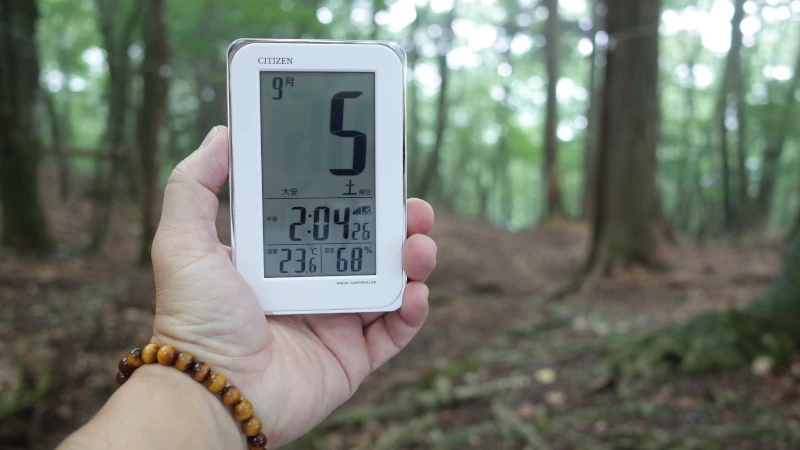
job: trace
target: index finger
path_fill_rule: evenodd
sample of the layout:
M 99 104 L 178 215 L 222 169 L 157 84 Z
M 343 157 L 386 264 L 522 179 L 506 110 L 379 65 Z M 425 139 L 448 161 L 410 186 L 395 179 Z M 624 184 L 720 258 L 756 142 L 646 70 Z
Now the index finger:
M 410 236 L 416 234 L 426 234 L 430 232 L 434 224 L 434 211 L 430 204 L 423 200 L 416 198 L 412 198 L 407 200 L 407 235 Z

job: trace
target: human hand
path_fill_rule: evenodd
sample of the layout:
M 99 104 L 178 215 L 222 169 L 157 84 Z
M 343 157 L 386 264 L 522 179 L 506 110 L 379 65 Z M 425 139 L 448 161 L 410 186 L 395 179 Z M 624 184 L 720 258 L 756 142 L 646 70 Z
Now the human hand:
M 423 200 L 411 199 L 407 205 L 408 238 L 403 249 L 403 266 L 409 280 L 400 310 L 388 313 L 345 314 L 265 317 L 254 293 L 232 264 L 230 249 L 219 242 L 215 224 L 218 207 L 217 193 L 228 177 L 228 140 L 226 127 L 218 126 L 211 131 L 199 149 L 176 167 L 166 188 L 162 216 L 152 251 L 157 293 L 156 315 L 152 343 L 167 344 L 192 353 L 226 375 L 253 404 L 271 448 L 287 443 L 311 429 L 351 396 L 367 376 L 403 349 L 418 332 L 428 312 L 428 290 L 424 282 L 435 266 L 436 245 L 427 235 L 434 224 L 433 209 Z

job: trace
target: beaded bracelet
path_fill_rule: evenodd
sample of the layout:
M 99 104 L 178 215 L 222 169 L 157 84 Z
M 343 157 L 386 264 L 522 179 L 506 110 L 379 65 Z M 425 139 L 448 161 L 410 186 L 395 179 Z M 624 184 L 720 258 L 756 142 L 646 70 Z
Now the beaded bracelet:
M 229 384 L 225 375 L 219 372 L 212 371 L 208 363 L 196 360 L 193 354 L 186 352 L 180 352 L 171 345 L 159 346 L 155 344 L 150 344 L 142 348 L 135 348 L 130 351 L 118 363 L 118 372 L 116 376 L 116 383 L 118 387 L 125 383 L 136 369 L 145 364 L 153 364 L 157 362 L 165 366 L 173 366 L 180 371 L 188 373 L 195 381 L 203 383 L 212 394 L 220 394 L 221 402 L 226 406 L 232 406 L 232 414 L 235 419 L 242 422 L 242 429 L 247 438 L 248 447 L 252 450 L 257 450 L 265 448 L 267 444 L 267 437 L 261 432 L 262 424 L 260 419 L 253 414 L 253 405 L 243 397 L 239 389 Z

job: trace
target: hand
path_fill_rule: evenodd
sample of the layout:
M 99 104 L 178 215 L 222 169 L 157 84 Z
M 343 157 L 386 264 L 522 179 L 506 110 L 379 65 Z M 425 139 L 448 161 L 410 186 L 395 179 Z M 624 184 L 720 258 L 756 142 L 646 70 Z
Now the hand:
M 403 250 L 403 267 L 409 279 L 400 310 L 387 313 L 288 316 L 265 317 L 254 293 L 232 264 L 230 249 L 219 242 L 215 225 L 218 207 L 217 193 L 228 176 L 228 149 L 227 128 L 219 126 L 211 131 L 199 149 L 178 165 L 172 174 L 165 192 L 163 212 L 152 250 L 158 300 L 152 342 L 171 345 L 192 353 L 226 375 L 254 405 L 272 449 L 298 437 L 320 422 L 354 393 L 365 377 L 403 349 L 418 332 L 428 312 L 428 290 L 424 282 L 435 266 L 436 245 L 427 235 L 433 225 L 433 210 L 425 201 L 413 199 L 407 203 L 408 238 Z

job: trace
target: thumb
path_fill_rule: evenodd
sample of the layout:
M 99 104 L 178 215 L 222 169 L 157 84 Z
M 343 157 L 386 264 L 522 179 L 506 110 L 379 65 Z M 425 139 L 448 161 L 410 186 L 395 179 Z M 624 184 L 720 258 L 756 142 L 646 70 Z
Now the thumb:
M 227 128 L 223 126 L 216 126 L 208 134 L 199 148 L 180 163 L 171 173 L 165 192 L 161 219 L 153 246 L 153 261 L 165 252 L 190 251 L 215 251 L 219 245 L 216 229 L 216 219 L 218 208 L 218 199 L 216 195 L 228 177 L 228 145 Z

